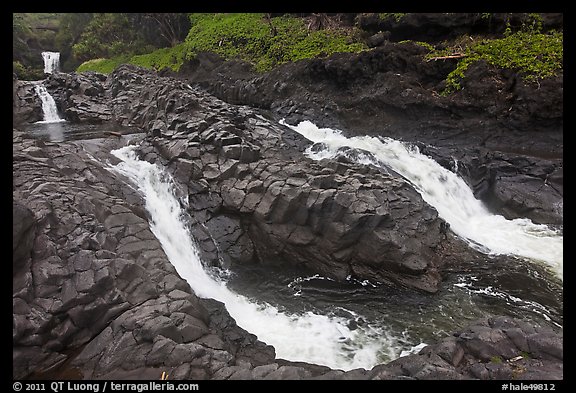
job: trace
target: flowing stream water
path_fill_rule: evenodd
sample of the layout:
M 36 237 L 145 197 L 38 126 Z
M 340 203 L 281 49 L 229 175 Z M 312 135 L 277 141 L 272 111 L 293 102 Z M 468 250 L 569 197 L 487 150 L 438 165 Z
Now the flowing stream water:
M 506 254 L 516 256 L 517 264 L 504 265 L 496 260 L 446 277 L 440 291 L 434 296 L 365 281 L 337 282 L 309 271 L 283 267 L 241 266 L 227 272 L 203 265 L 188 227 L 187 201 L 176 198 L 174 181 L 162 168 L 137 158 L 134 145 L 111 152 L 123 162 L 108 168 L 127 177 L 130 185 L 143 193 L 151 219 L 150 226 L 176 270 L 187 281 L 198 296 L 220 300 L 240 326 L 275 348 L 277 357 L 295 361 L 305 361 L 345 370 L 361 367 L 368 369 L 417 350 L 450 334 L 472 320 L 496 314 L 501 314 L 563 326 L 562 276 L 563 256 L 562 235 L 543 225 L 537 225 L 526 219 L 509 220 L 491 213 L 476 199 L 464 181 L 409 145 L 387 138 L 360 137 L 346 138 L 337 130 L 319 128 L 308 121 L 290 127 L 312 142 L 306 154 L 313 159 L 333 158 L 354 148 L 357 152 L 349 158 L 366 165 L 386 166 L 404 176 L 449 225 L 452 230 L 472 247 L 488 255 Z M 88 139 L 104 135 L 105 129 L 83 125 L 73 125 L 60 118 L 54 101 L 40 80 L 34 87 L 42 102 L 44 120 L 31 125 L 27 130 L 32 136 L 57 142 L 72 139 Z M 46 57 L 46 68 L 57 71 L 53 57 Z M 554 273 L 556 280 L 550 278 L 549 270 Z
M 43 120 L 35 123 L 40 124 L 48 124 L 65 122 L 65 119 L 60 118 L 55 100 L 49 93 L 44 85 L 43 81 L 35 81 L 34 86 L 36 93 L 41 100 L 43 115 Z M 52 73 L 58 70 L 59 64 L 59 52 L 42 52 L 42 56 L 44 61 L 44 73 Z M 55 135 L 55 139 L 63 139 L 63 133 L 61 129 L 58 125 L 52 126 L 44 127 L 48 129 Z
M 38 139 L 45 140 L 52 142 L 62 142 L 66 140 L 80 140 L 104 137 L 107 132 L 111 131 L 109 126 L 104 126 L 97 124 L 77 124 L 71 123 L 60 117 L 56 103 L 53 97 L 47 90 L 42 80 L 33 82 L 35 91 L 41 101 L 41 105 L 43 114 L 43 120 L 28 124 L 24 128 L 28 134 Z M 60 54 L 59 52 L 42 52 L 42 56 L 44 61 L 44 73 L 52 73 L 58 71 Z
M 31 124 L 26 127 L 26 131 L 32 135 L 55 142 L 60 142 L 65 140 L 65 128 L 63 125 L 67 120 L 60 118 L 54 98 L 49 93 L 43 83 L 43 81 L 35 81 L 34 86 L 35 90 L 42 103 L 43 120 Z
M 37 94 L 41 101 L 42 105 L 43 116 L 43 120 L 37 123 L 56 123 L 65 121 L 65 119 L 60 118 L 54 98 L 48 92 L 42 81 L 38 81 L 40 82 L 35 82 L 34 87 Z
M 310 122 L 291 127 L 316 143 L 324 143 L 306 153 L 313 159 L 332 157 L 344 146 L 365 150 L 363 162 L 368 165 L 389 165 L 413 183 L 426 201 L 436 207 L 454 231 L 468 241 L 470 245 L 488 254 L 504 253 L 518 256 L 517 263 L 511 266 L 497 263 L 471 267 L 466 272 L 448 276 L 439 292 L 433 296 L 365 281 L 348 280 L 342 284 L 312 272 L 293 268 L 249 266 L 237 268 L 223 275 L 213 268 L 204 266 L 187 226 L 186 200 L 177 200 L 173 178 L 160 167 L 138 159 L 133 145 L 111 152 L 123 162 L 109 168 L 127 177 L 132 185 L 143 194 L 151 219 L 150 225 L 171 262 L 198 296 L 221 301 L 239 325 L 276 349 L 277 357 L 297 361 L 305 361 L 345 370 L 361 367 L 368 369 L 419 349 L 450 334 L 468 322 L 488 315 L 501 314 L 562 326 L 562 236 L 550 229 L 533 224 L 527 220 L 483 219 L 474 216 L 491 214 L 465 190 L 469 188 L 463 181 L 414 149 L 399 142 L 391 140 L 345 138 L 336 130 L 320 129 Z M 465 198 L 466 203 L 479 205 L 444 208 L 433 204 L 449 199 L 449 203 Z M 507 240 L 490 243 L 490 237 L 474 237 L 474 231 L 507 236 Z M 526 253 L 520 253 L 525 248 L 515 242 L 541 242 Z M 458 222 L 477 220 L 472 232 Z M 552 269 L 559 278 L 551 281 L 548 270 Z M 421 172 L 420 176 L 412 176 L 407 169 Z M 466 219 L 458 218 L 456 212 L 467 214 Z M 500 224 L 508 226 L 503 229 L 492 228 Z
M 362 164 L 391 168 L 410 182 L 421 195 L 424 200 L 438 211 L 439 216 L 449 223 L 452 231 L 463 239 L 472 247 L 483 253 L 496 255 L 500 254 L 511 255 L 546 264 L 561 280 L 563 276 L 563 235 L 545 225 L 535 224 L 528 219 L 519 219 L 509 220 L 502 216 L 490 212 L 481 201 L 474 197 L 473 192 L 464 180 L 432 159 L 420 153 L 417 147 L 389 138 L 380 139 L 375 137 L 365 136 L 347 138 L 338 130 L 318 127 L 309 121 L 303 121 L 294 127 L 282 122 L 314 143 L 307 150 L 307 155 L 315 160 L 343 155 Z M 348 147 L 364 153 L 350 155 Z
M 187 201 L 180 201 L 175 197 L 173 180 L 165 171 L 156 165 L 137 159 L 133 146 L 126 146 L 111 153 L 123 161 L 111 169 L 126 176 L 144 196 L 147 209 L 151 216 L 151 229 L 161 243 L 166 254 L 178 272 L 190 285 L 198 296 L 215 299 L 224 303 L 229 313 L 242 328 L 258 336 L 260 340 L 274 346 L 278 357 L 296 361 L 305 361 L 346 370 L 361 367 L 370 368 L 385 359 L 394 359 L 402 349 L 381 325 L 376 327 L 362 321 L 360 316 L 342 306 L 335 312 L 320 314 L 310 311 L 295 313 L 286 312 L 267 302 L 244 296 L 229 289 L 224 281 L 204 267 L 198 255 L 198 251 L 187 227 L 186 213 L 180 206 Z M 363 326 L 357 326 L 359 321 Z
M 222 301 L 238 325 L 274 347 L 279 358 L 325 365 L 336 369 L 349 370 L 361 367 L 366 369 L 418 350 L 427 344 L 449 335 L 469 321 L 494 314 L 501 314 L 563 326 L 562 297 L 563 237 L 556 231 L 525 219 L 509 220 L 489 212 L 460 177 L 418 152 L 417 148 L 389 138 L 359 137 L 347 138 L 339 131 L 304 122 L 294 126 L 281 122 L 312 141 L 306 153 L 314 161 L 349 154 L 350 148 L 356 153 L 347 157 L 362 164 L 388 167 L 405 177 L 450 226 L 451 230 L 475 249 L 488 255 L 506 254 L 517 257 L 517 263 L 512 266 L 496 262 L 470 268 L 465 272 L 447 276 L 438 294 L 431 295 L 386 286 L 382 284 L 350 279 L 343 284 L 309 271 L 292 268 L 252 266 L 236 267 L 232 273 L 203 265 L 188 227 L 187 201 L 176 198 L 174 179 L 159 166 L 138 159 L 133 145 L 111 152 L 123 162 L 108 168 L 127 177 L 131 185 L 142 193 L 151 218 L 150 226 L 172 264 L 198 296 Z M 34 87 L 42 102 L 44 120 L 36 123 L 28 131 L 36 136 L 56 141 L 102 135 L 103 130 L 81 125 L 68 130 L 64 119 L 60 118 L 53 98 L 40 80 Z M 44 52 L 45 73 L 58 71 L 59 53 Z M 553 272 L 558 280 L 551 280 L 548 271 Z
M 336 369 L 349 370 L 360 367 L 368 369 L 419 349 L 450 334 L 472 320 L 495 314 L 501 314 L 563 326 L 562 273 L 563 259 L 562 236 L 545 226 L 536 225 L 526 219 L 510 220 L 492 214 L 477 200 L 463 180 L 408 145 L 392 140 L 367 137 L 346 138 L 337 130 L 319 128 L 308 121 L 290 127 L 312 141 L 307 153 L 311 159 L 332 158 L 345 152 L 340 148 L 354 148 L 362 153 L 353 156 L 365 165 L 388 166 L 411 182 L 426 202 L 434 206 L 453 231 L 476 249 L 487 254 L 510 254 L 518 257 L 517 264 L 504 266 L 496 262 L 468 267 L 467 271 L 447 276 L 440 291 L 433 296 L 365 281 L 350 280 L 340 283 L 306 270 L 265 266 L 241 266 L 227 272 L 203 265 L 188 227 L 189 217 L 183 207 L 188 201 L 176 198 L 174 181 L 162 168 L 137 158 L 134 145 L 111 152 L 123 161 L 108 168 L 127 177 L 131 185 L 143 194 L 151 219 L 150 226 L 176 270 L 187 281 L 198 296 L 222 301 L 238 325 L 274 347 L 279 358 L 325 365 Z M 73 139 L 89 139 L 103 136 L 108 130 L 104 126 L 72 125 L 59 117 L 56 105 L 41 80 L 34 86 L 42 102 L 44 120 L 30 125 L 26 131 L 37 138 L 58 142 Z M 43 52 L 46 74 L 59 70 L 59 53 Z M 551 280 L 543 266 L 554 272 L 558 280 Z

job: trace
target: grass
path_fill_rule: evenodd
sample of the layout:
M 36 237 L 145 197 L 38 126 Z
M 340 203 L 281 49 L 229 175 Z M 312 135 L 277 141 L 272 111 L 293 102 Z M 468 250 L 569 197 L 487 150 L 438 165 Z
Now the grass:
M 226 60 L 237 59 L 249 62 L 257 72 L 264 72 L 284 63 L 308 58 L 325 57 L 338 52 L 357 52 L 368 49 L 366 45 L 360 42 L 356 30 L 334 28 L 315 31 L 309 31 L 301 18 L 285 16 L 266 19 L 265 14 L 251 13 L 239 13 L 235 14 L 190 14 L 192 25 L 185 42 L 172 48 L 163 48 L 146 55 L 128 56 L 106 60 L 102 59 L 91 60 L 82 64 L 76 71 L 81 72 L 90 70 L 109 74 L 120 63 L 126 62 L 157 70 L 168 67 L 177 72 L 186 59 L 192 59 L 201 52 L 208 51 L 218 54 Z
M 110 59 L 95 59 L 84 63 L 76 70 L 80 72 L 91 70 L 109 74 L 121 63 L 131 63 L 151 69 L 160 70 L 167 67 L 177 72 L 184 61 L 192 59 L 202 51 L 214 52 L 226 60 L 237 59 L 249 62 L 257 72 L 264 72 L 284 63 L 311 58 L 326 57 L 339 52 L 358 52 L 369 49 L 360 41 L 358 30 L 333 28 L 314 31 L 308 30 L 304 20 L 286 15 L 267 19 L 263 13 L 220 13 L 216 14 L 190 14 L 191 28 L 185 42 L 171 48 L 163 48 L 144 55 L 131 55 Z M 531 82 L 554 75 L 563 68 L 563 35 L 562 31 L 541 32 L 541 21 L 535 16 L 531 16 L 525 26 L 517 32 L 507 31 L 503 37 L 492 39 L 473 38 L 466 36 L 453 41 L 446 49 L 440 50 L 425 42 L 415 42 L 429 50 L 423 61 L 457 52 L 464 54 L 446 80 L 446 87 L 440 94 L 447 95 L 461 89 L 461 83 L 469 66 L 482 59 L 494 67 L 515 70 L 527 81 Z M 401 19 L 404 14 L 382 14 L 381 17 Z
M 78 67 L 76 71 L 80 73 L 80 72 L 93 71 L 102 73 L 107 74 L 111 73 L 115 68 L 121 64 L 125 63 L 129 63 L 130 58 L 126 56 L 109 59 L 99 58 L 90 60 L 83 63 Z
M 461 83 L 469 66 L 478 61 L 483 60 L 495 67 L 517 71 L 527 82 L 533 82 L 554 75 L 563 68 L 563 33 L 558 31 L 543 33 L 530 30 L 511 33 L 503 38 L 472 41 L 463 50 L 464 57 L 458 61 L 456 68 L 447 76 L 445 89 L 443 94 L 449 94 L 461 89 Z M 454 52 L 455 48 L 449 48 L 442 51 L 430 51 L 425 59 L 448 55 Z

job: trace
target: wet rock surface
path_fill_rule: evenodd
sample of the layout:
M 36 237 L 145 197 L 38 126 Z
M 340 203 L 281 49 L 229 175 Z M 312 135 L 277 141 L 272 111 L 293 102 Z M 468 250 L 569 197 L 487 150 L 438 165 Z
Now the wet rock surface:
M 197 298 L 187 283 L 178 276 L 149 228 L 140 195 L 102 167 L 106 161 L 117 162 L 107 152 L 125 142 L 127 138 L 57 144 L 27 139 L 15 129 L 13 144 L 14 180 L 13 227 L 13 337 L 14 379 L 35 376 L 130 379 L 155 379 L 165 370 L 174 379 L 437 379 L 562 378 L 562 333 L 501 317 L 480 321 L 418 353 L 369 370 L 334 371 L 326 367 L 275 359 L 274 350 L 237 326 L 219 302 Z M 432 291 L 438 284 L 435 276 L 446 240 L 435 211 L 421 201 L 413 189 L 396 174 L 358 168 L 346 161 L 311 162 L 301 154 L 308 142 L 286 128 L 256 115 L 247 107 L 233 107 L 173 79 L 150 85 L 156 76 L 146 71 L 125 67 L 118 70 L 108 86 L 115 92 L 109 108 L 119 123 L 145 128 L 149 136 L 141 137 L 139 154 L 144 159 L 166 165 L 189 197 L 194 233 L 208 262 L 249 263 L 280 257 L 291 263 L 311 264 L 327 274 L 371 277 Z M 398 259 L 367 263 L 384 250 Z M 163 101 L 158 99 L 158 93 L 173 94 Z M 130 111 L 132 102 L 139 102 L 144 106 Z
M 106 151 L 126 141 L 111 140 L 55 144 L 22 138 L 22 134 L 14 130 L 13 160 L 15 169 L 13 214 L 15 221 L 13 286 L 13 377 L 19 379 L 29 377 L 103 379 L 156 379 L 165 371 L 174 379 L 321 379 L 563 379 L 563 333 L 504 316 L 477 321 L 415 355 L 410 355 L 370 370 L 358 369 L 345 372 L 325 367 L 276 359 L 273 349 L 238 327 L 219 302 L 198 298 L 170 264 L 144 218 L 141 198 L 103 167 L 106 158 L 113 159 Z
M 115 71 L 110 81 L 111 103 L 117 122 L 125 126 L 148 128 L 149 138 L 141 145 L 139 154 L 144 160 L 164 164 L 182 186 L 182 194 L 187 195 L 193 223 L 193 233 L 198 240 L 205 260 L 228 266 L 235 263 L 287 263 L 305 266 L 340 281 L 348 277 L 400 284 L 433 292 L 437 290 L 440 279 L 441 256 L 437 248 L 445 236 L 436 213 L 404 179 L 391 171 L 378 171 L 348 162 L 330 161 L 316 163 L 302 155 L 309 142 L 294 131 L 265 118 L 248 108 L 229 105 L 175 79 L 163 78 L 160 84 L 155 74 L 128 67 L 122 67 Z
M 18 80 L 14 74 L 13 81 L 13 124 L 30 123 L 43 120 L 42 106 L 41 101 L 37 94 L 33 83 L 25 81 Z
M 277 121 L 284 117 L 291 125 L 303 120 L 342 129 L 350 135 L 372 134 L 415 142 L 421 151 L 463 176 L 480 199 L 508 218 L 522 217 L 563 227 L 563 150 L 562 75 L 542 81 L 539 86 L 528 85 L 510 71 L 498 71 L 481 62 L 469 68 L 461 91 L 446 98 L 438 94 L 454 64 L 450 61 L 424 62 L 425 49 L 414 43 L 394 44 L 389 40 L 418 39 L 418 31 L 439 36 L 467 33 L 470 19 L 452 18 L 449 30 L 441 19 L 412 17 L 385 27 L 368 18 L 360 22 L 375 29 L 371 40 L 374 51 L 303 61 L 283 66 L 267 74 L 256 74 L 244 63 L 224 61 L 207 53 L 186 64 L 178 78 L 164 78 L 136 67 L 122 66 L 110 75 L 53 73 L 44 82 L 68 121 L 138 128 L 145 134 L 134 138 L 141 159 L 164 165 L 178 183 L 178 193 L 188 201 L 192 232 L 206 264 L 229 266 L 252 263 L 301 265 L 339 280 L 351 277 L 432 292 L 439 290 L 443 272 L 469 260 L 484 258 L 456 241 L 436 213 L 404 179 L 393 172 L 360 166 L 345 160 L 310 161 L 302 154 L 309 142 Z M 108 151 L 126 143 L 129 138 L 57 143 L 33 140 L 13 131 L 13 378 L 158 379 L 164 371 L 173 379 L 313 379 L 448 379 L 563 380 L 563 331 L 503 316 L 480 319 L 412 355 L 373 368 L 346 371 L 276 358 L 274 349 L 237 326 L 220 302 L 198 298 L 170 263 L 150 229 L 141 196 L 103 166 L 118 161 Z M 13 80 L 13 123 L 41 121 L 41 106 L 31 83 Z M 544 22 L 552 26 L 563 23 L 553 15 Z
M 481 61 L 470 66 L 462 83 L 462 90 L 447 96 L 441 95 L 446 77 L 457 66 L 455 61 L 424 61 L 427 49 L 413 42 L 397 43 L 387 41 L 373 50 L 356 54 L 337 54 L 325 59 L 306 60 L 281 66 L 266 74 L 257 74 L 241 63 L 224 61 L 213 54 L 202 54 L 181 68 L 181 77 L 200 86 L 225 101 L 269 110 L 278 118 L 285 118 L 290 125 L 308 119 L 320 126 L 338 128 L 348 135 L 369 135 L 388 136 L 410 142 L 432 145 L 437 148 L 435 157 L 447 162 L 457 158 L 465 169 L 460 173 L 471 183 L 485 183 L 490 189 L 476 194 L 508 218 L 523 216 L 540 223 L 557 224 L 562 222 L 562 178 L 556 176 L 556 185 L 551 187 L 543 173 L 561 172 L 563 167 L 563 74 L 543 80 L 537 84 L 528 84 L 511 70 L 498 70 Z M 530 166 L 524 166 L 511 178 L 508 161 L 530 159 Z
M 102 162 L 96 161 L 89 151 L 94 151 L 96 145 L 58 144 L 22 138 L 22 134 L 14 130 L 13 159 L 14 165 L 13 344 L 13 378 L 77 375 L 83 378 L 158 378 L 162 371 L 168 371 L 179 378 L 206 378 L 248 352 L 254 366 L 274 360 L 274 350 L 239 328 L 220 303 L 198 299 L 170 263 L 149 227 L 140 196 L 104 168 L 105 159 L 114 159 L 106 152 L 121 142 L 110 140 L 100 142 L 107 147 L 95 154 Z

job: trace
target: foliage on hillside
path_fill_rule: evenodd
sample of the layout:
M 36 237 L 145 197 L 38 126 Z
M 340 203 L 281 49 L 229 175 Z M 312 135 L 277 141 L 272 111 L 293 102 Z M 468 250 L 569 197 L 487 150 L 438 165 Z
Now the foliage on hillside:
M 13 70 L 23 80 L 33 75 L 37 80 L 43 77 L 43 63 L 39 52 L 47 50 L 60 52 L 61 71 L 69 72 L 76 69 L 83 61 L 105 58 L 122 58 L 137 55 L 149 54 L 159 48 L 175 46 L 183 42 L 190 29 L 190 22 L 187 13 L 22 13 L 13 15 Z M 153 61 L 159 57 L 157 53 Z
M 547 33 L 542 33 L 538 24 L 534 23 L 515 32 L 507 30 L 504 37 L 495 39 L 470 40 L 468 45 L 463 48 L 459 45 L 457 50 L 455 46 L 439 51 L 433 49 L 425 58 L 429 60 L 440 57 L 452 55 L 456 52 L 462 57 L 458 62 L 456 68 L 447 76 L 445 89 L 443 94 L 449 94 L 462 88 L 460 82 L 465 77 L 465 73 L 469 66 L 478 61 L 483 60 L 495 67 L 517 71 L 526 81 L 531 82 L 554 75 L 563 68 L 563 31 L 551 31 Z
M 104 58 L 93 59 L 83 63 L 77 68 L 77 72 L 92 71 L 108 74 L 121 64 L 126 63 L 140 66 L 151 69 L 159 70 L 167 68 L 177 71 L 184 61 L 186 45 L 183 43 L 170 48 L 161 48 L 147 54 L 130 56 L 119 56 L 108 59 Z
M 245 13 L 241 14 L 190 14 L 191 28 L 184 42 L 171 48 L 162 48 L 145 55 L 131 56 L 128 62 L 157 70 L 167 67 L 177 71 L 186 59 L 191 59 L 201 52 L 208 51 L 218 54 L 227 60 L 238 59 L 251 63 L 257 71 L 267 71 L 280 64 L 301 59 L 326 56 L 338 52 L 357 52 L 366 48 L 351 31 L 337 28 L 314 31 L 309 31 L 301 18 L 285 16 L 269 18 L 264 14 L 254 14 Z M 118 62 L 115 58 L 110 62 L 89 62 L 81 66 L 78 71 L 92 70 L 102 72 L 109 69 L 110 64 Z
M 62 14 L 52 13 L 13 13 L 13 72 L 17 74 L 20 79 L 26 79 L 31 80 L 43 78 L 43 61 L 39 54 L 41 49 L 50 50 L 54 50 L 54 38 L 59 25 L 59 20 Z
M 168 68 L 177 71 L 186 60 L 191 60 L 200 52 L 207 51 L 215 53 L 227 60 L 238 59 L 250 63 L 256 71 L 267 71 L 280 64 L 308 58 L 325 57 L 338 52 L 355 52 L 366 50 L 367 32 L 352 26 L 343 27 L 325 14 L 298 14 L 231 13 L 197 13 L 193 14 L 157 13 L 82 13 L 65 14 L 47 13 L 27 14 L 13 14 L 13 71 L 22 79 L 40 79 L 44 76 L 40 49 L 61 51 L 61 68 L 65 71 L 85 71 L 90 70 L 109 73 L 119 64 L 126 62 L 157 70 Z M 563 31 L 543 31 L 541 14 L 519 14 L 518 19 L 522 25 L 515 21 L 503 34 L 487 36 L 472 35 L 434 45 L 420 41 L 416 43 L 429 49 L 429 53 L 423 60 L 459 54 L 454 70 L 447 76 L 445 95 L 459 89 L 468 67 L 476 61 L 483 60 L 494 67 L 511 69 L 518 72 L 529 82 L 553 75 L 563 67 Z M 392 20 L 402 28 L 408 14 L 392 13 L 376 14 L 382 20 Z M 481 14 L 481 18 L 490 20 L 492 14 Z
M 109 58 L 132 52 L 143 45 L 138 39 L 137 35 L 131 27 L 130 21 L 125 14 L 105 13 L 100 13 L 95 15 L 85 28 L 80 37 L 80 41 L 71 47 L 76 58 L 82 61 L 103 57 Z
M 227 59 L 239 59 L 252 63 L 257 71 L 266 71 L 280 64 L 301 59 L 327 56 L 337 52 L 357 52 L 367 48 L 363 43 L 359 42 L 353 31 L 341 29 L 328 29 L 313 31 L 309 31 L 301 18 L 285 16 L 270 18 L 263 14 L 190 14 L 192 27 L 186 39 L 188 59 L 203 51 L 210 51 L 218 54 Z

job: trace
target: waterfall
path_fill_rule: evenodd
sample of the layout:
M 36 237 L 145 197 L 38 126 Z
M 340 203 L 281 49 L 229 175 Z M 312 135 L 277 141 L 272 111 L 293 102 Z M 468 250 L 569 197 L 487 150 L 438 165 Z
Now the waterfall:
M 302 314 L 289 314 L 268 303 L 258 302 L 231 291 L 223 280 L 209 273 L 203 265 L 193 239 L 186 225 L 185 213 L 181 207 L 181 202 L 174 195 L 172 177 L 158 166 L 138 159 L 132 146 L 127 146 L 111 152 L 122 161 L 109 169 L 127 177 L 138 189 L 144 195 L 146 207 L 151 217 L 150 228 L 160 242 L 167 256 L 181 277 L 187 281 L 198 297 L 215 299 L 224 303 L 228 311 L 240 327 L 257 336 L 259 340 L 275 347 L 277 357 L 289 360 L 310 362 L 338 369 L 349 370 L 360 367 L 369 369 L 380 363 L 392 360 L 398 357 L 403 349 L 395 338 L 381 327 L 372 327 L 367 322 L 356 328 L 348 328 L 362 317 L 348 310 L 341 309 L 349 318 L 333 315 L 322 315 L 309 311 Z
M 472 247 L 486 254 L 504 254 L 524 258 L 546 264 L 561 280 L 563 277 L 563 236 L 545 225 L 534 224 L 530 219 L 521 219 L 507 220 L 504 216 L 492 214 L 483 203 L 475 198 L 472 191 L 461 177 L 440 165 L 432 159 L 420 153 L 417 147 L 389 138 L 380 139 L 375 137 L 366 136 L 346 138 L 340 131 L 327 128 L 320 128 L 308 121 L 304 121 L 293 127 L 282 121 L 280 123 L 289 127 L 314 143 L 307 150 L 307 155 L 313 159 L 333 158 L 339 155 L 347 155 L 345 147 L 357 149 L 367 153 L 348 157 L 362 164 L 388 167 L 400 174 L 412 184 L 426 202 L 437 210 L 440 217 L 450 224 L 450 229 L 464 240 Z
M 44 120 L 36 123 L 51 123 L 62 122 L 66 119 L 61 119 L 58 114 L 57 107 L 54 99 L 48 92 L 45 86 L 41 82 L 37 82 L 34 87 L 37 94 L 41 100 L 42 103 L 43 117 Z
M 42 57 L 44 61 L 44 73 L 51 73 L 59 71 L 60 52 L 52 52 L 46 51 L 41 53 Z

